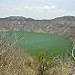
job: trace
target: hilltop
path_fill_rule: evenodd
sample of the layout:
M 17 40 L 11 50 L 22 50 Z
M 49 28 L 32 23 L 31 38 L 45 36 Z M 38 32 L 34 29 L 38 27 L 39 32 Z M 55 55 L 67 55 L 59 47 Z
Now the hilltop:
M 55 33 L 69 39 L 73 41 L 74 41 L 75 33 L 75 17 L 73 16 L 68 16 L 58 17 L 54 19 L 44 20 L 45 19 L 41 20 L 37 20 L 30 18 L 28 18 L 20 16 L 9 16 L 11 17 L 1 18 L 0 19 L 0 31 L 8 30 L 12 31 L 10 30 L 23 31 L 31 31 L 35 32 L 50 33 Z

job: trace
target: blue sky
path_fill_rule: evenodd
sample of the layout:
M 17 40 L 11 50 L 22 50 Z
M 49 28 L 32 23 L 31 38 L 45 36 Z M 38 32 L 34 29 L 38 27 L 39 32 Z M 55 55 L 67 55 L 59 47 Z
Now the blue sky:
M 3 17 L 14 16 L 18 16 L 31 17 L 35 19 L 51 19 L 56 17 L 65 16 L 75 16 L 75 0 L 0 0 L 0 18 Z

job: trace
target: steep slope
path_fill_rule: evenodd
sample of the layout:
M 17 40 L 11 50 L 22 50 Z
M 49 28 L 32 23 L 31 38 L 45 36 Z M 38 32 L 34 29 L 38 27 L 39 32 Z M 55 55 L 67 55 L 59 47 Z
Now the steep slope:
M 75 33 L 75 17 L 73 16 L 68 16 L 60 17 L 50 20 L 35 20 L 31 18 L 28 18 L 16 16 L 13 16 L 5 18 L 0 18 L 0 31 L 9 30 L 15 30 L 20 31 L 18 30 L 23 31 L 29 31 L 38 32 L 51 33 L 55 33 L 69 39 L 73 41 L 74 41 Z

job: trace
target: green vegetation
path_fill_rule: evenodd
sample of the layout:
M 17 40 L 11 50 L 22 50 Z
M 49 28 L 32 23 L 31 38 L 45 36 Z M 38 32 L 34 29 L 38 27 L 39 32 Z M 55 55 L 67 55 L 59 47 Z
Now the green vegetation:
M 26 51 L 21 48 L 16 47 L 16 45 L 24 39 L 24 34 L 22 34 L 22 32 L 16 35 L 16 33 L 14 32 L 10 33 L 12 32 L 7 32 L 3 34 L 2 33 L 4 32 L 0 33 L 4 36 L 2 37 L 1 35 L 0 44 L 0 75 L 65 75 L 63 74 L 67 75 L 71 75 L 75 74 L 74 68 L 75 64 L 75 61 L 66 62 L 69 61 L 69 57 L 66 57 L 64 58 L 68 60 L 64 62 L 63 63 L 62 58 L 58 51 L 50 51 L 48 55 L 47 53 L 48 53 L 46 49 L 45 51 L 43 50 L 39 52 L 38 53 L 36 56 L 31 56 L 25 52 Z M 15 37 L 14 36 L 15 33 L 15 36 L 17 37 Z M 14 39 L 12 38 L 14 37 L 14 38 L 16 39 Z M 25 32 L 28 33 L 30 32 Z M 33 31 L 32 33 L 34 34 Z
M 11 45 L 12 42 L 15 42 L 13 41 L 17 39 L 17 36 L 19 40 L 19 35 L 22 34 L 23 38 L 22 40 L 15 44 L 17 45 L 17 46 L 26 50 L 27 50 L 28 54 L 29 52 L 31 56 L 32 54 L 32 56 L 35 55 L 37 55 L 39 51 L 44 50 L 48 53 L 47 54 L 51 52 L 52 51 L 60 51 L 58 52 L 63 54 L 68 51 L 69 53 L 72 49 L 72 42 L 56 34 L 52 34 L 51 32 L 51 34 L 47 33 L 39 33 L 33 32 L 19 31 L 14 31 L 16 32 L 12 31 L 7 31 L 5 34 L 5 38 L 8 38 L 9 34 L 12 33 L 11 37 L 8 39 L 8 41 Z M 4 33 L 5 32 L 1 32 L 2 36 Z
M 39 53 L 35 58 L 38 68 L 36 69 L 39 71 L 39 75 L 46 75 L 46 71 L 49 69 L 53 69 L 52 68 L 57 66 L 60 65 L 60 60 L 59 62 L 61 55 L 60 57 L 59 52 L 55 51 L 57 52 L 50 52 L 50 54 L 48 56 L 45 51 L 42 51 L 40 52 Z M 54 72 L 53 75 L 55 74 Z

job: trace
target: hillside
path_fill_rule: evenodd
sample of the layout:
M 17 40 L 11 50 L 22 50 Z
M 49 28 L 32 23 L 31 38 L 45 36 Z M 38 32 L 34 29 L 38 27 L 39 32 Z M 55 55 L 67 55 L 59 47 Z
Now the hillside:
M 55 33 L 69 39 L 73 41 L 74 41 L 75 33 L 75 17 L 73 16 L 69 16 L 59 17 L 54 19 L 48 20 L 35 20 L 31 18 L 27 18 L 18 16 L 10 16 L 12 17 L 0 18 L 0 31 L 5 31 L 3 30 L 7 31 L 10 30 L 25 31 L 41 32 L 46 33 Z

